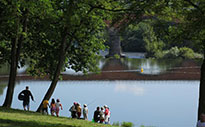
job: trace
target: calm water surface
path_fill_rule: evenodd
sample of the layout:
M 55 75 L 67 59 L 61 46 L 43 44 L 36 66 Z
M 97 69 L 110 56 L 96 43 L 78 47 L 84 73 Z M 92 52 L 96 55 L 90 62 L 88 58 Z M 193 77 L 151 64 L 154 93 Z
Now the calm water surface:
M 86 103 L 89 109 L 89 120 L 91 120 L 95 109 L 98 106 L 109 105 L 111 112 L 111 123 L 119 121 L 120 122 L 126 121 L 127 122 L 133 122 L 136 127 L 143 125 L 151 127 L 195 127 L 197 118 L 198 99 L 199 81 L 59 81 L 56 89 L 52 97 L 53 98 L 60 98 L 64 110 L 60 111 L 60 115 L 70 117 L 70 113 L 68 110 L 74 101 L 78 102 L 82 105 Z M 35 102 L 31 102 L 31 110 L 35 111 L 42 99 L 50 84 L 50 81 L 21 81 L 16 84 L 12 107 L 13 108 L 22 109 L 22 102 L 17 100 L 17 96 L 20 91 L 24 89 L 28 85 L 35 98 Z M 0 104 L 2 105 L 5 98 L 6 92 L 6 87 L 5 83 L 0 83 Z

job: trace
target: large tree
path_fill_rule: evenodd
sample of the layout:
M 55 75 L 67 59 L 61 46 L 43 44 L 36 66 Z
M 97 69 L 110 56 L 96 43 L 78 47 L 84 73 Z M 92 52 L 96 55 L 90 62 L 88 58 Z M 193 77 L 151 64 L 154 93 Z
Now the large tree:
M 46 41 L 46 39 L 42 38 L 42 32 L 38 33 L 35 30 L 37 27 L 43 31 L 46 32 L 45 27 L 40 27 L 38 26 L 43 26 L 47 23 L 40 21 L 46 21 L 44 20 L 43 20 L 48 14 L 51 10 L 50 5 L 51 5 L 49 0 L 41 0 L 37 1 L 33 0 L 15 0 L 17 1 L 9 0 L 1 0 L 0 3 L 1 4 L 0 9 L 0 17 L 1 15 L 0 24 L 0 54 L 1 64 L 4 63 L 9 63 L 10 67 L 10 70 L 8 86 L 7 91 L 6 98 L 3 105 L 5 107 L 11 107 L 13 95 L 15 84 L 17 72 L 17 68 L 19 68 L 25 65 L 26 61 L 35 61 L 34 57 L 33 59 L 31 51 L 30 54 L 27 52 L 30 48 L 30 46 L 34 45 L 38 42 L 36 40 Z M 32 49 L 33 51 L 36 49 Z
M 19 63 L 22 45 L 25 40 L 27 32 L 28 19 L 29 9 L 32 5 L 30 6 L 31 2 L 24 0 L 26 1 L 14 1 L 10 0 L 6 1 L 5 0 L 1 0 L 0 3 L 1 4 L 0 9 L 0 14 L 1 18 L 0 23 L 0 42 L 1 42 L 0 46 L 1 52 L 0 50 L 1 61 L 2 63 L 7 62 L 10 64 L 10 71 L 8 85 L 7 91 L 6 98 L 3 105 L 5 107 L 10 107 L 12 102 L 13 95 L 16 78 L 17 70 L 18 65 L 19 67 Z
M 76 1 L 72 0 L 68 1 L 64 0 L 60 1 L 56 0 L 52 1 L 48 0 L 37 1 L 9 1 L 1 0 L 1 15 L 3 20 L 0 21 L 1 27 L 1 44 L 0 46 L 1 50 L 0 55 L 3 62 L 7 61 L 11 63 L 10 76 L 6 98 L 3 106 L 7 107 L 11 106 L 16 77 L 17 67 L 24 65 L 26 60 L 29 67 L 28 70 L 31 74 L 39 76 L 49 75 L 52 80 L 51 86 L 43 99 L 49 99 L 51 96 L 59 79 L 60 72 L 65 70 L 66 67 L 74 69 L 76 71 L 81 71 L 85 73 L 89 71 L 93 71 L 97 70 L 96 59 L 99 50 L 104 48 L 103 41 L 101 38 L 101 34 L 105 27 L 105 21 L 107 18 L 108 13 L 105 13 L 106 10 L 112 10 L 112 6 L 116 7 L 115 4 L 119 2 L 107 0 L 86 0 Z
M 102 34 L 104 30 L 106 25 L 104 21 L 108 17 L 106 12 L 107 11 L 98 7 L 107 8 L 111 7 L 115 3 L 108 0 L 101 0 L 97 1 L 91 0 L 83 0 L 77 1 L 73 0 L 67 1 L 61 1 L 57 0 L 52 2 L 52 6 L 53 10 L 50 18 L 46 19 L 48 25 L 47 32 L 39 31 L 37 28 L 38 33 L 42 33 L 43 36 L 36 40 L 39 43 L 37 43 L 28 49 L 28 53 L 34 55 L 31 55 L 33 61 L 30 61 L 29 67 L 29 71 L 34 74 L 41 75 L 49 75 L 52 81 L 50 86 L 37 110 L 38 112 L 41 111 L 42 105 L 43 100 L 49 100 L 53 93 L 60 77 L 61 72 L 67 68 L 72 69 L 76 71 L 81 71 L 85 73 L 92 72 L 97 70 L 97 63 L 96 59 L 98 56 L 100 50 L 104 49 Z M 46 40 L 42 44 L 42 40 Z M 33 41 L 35 41 L 35 36 Z

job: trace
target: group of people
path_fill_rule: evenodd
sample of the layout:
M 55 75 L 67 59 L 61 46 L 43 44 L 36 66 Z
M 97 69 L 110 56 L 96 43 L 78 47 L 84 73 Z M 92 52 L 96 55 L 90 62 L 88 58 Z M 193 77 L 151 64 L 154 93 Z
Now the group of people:
M 48 114 L 48 106 L 50 109 L 51 114 L 53 117 L 56 113 L 56 115 L 58 118 L 60 109 L 63 110 L 62 103 L 61 105 L 59 98 L 58 100 L 57 98 L 55 103 L 55 99 L 53 98 L 49 106 L 49 102 L 48 100 L 44 100 L 43 103 L 42 113 L 44 114 L 44 113 Z M 18 96 L 18 99 L 22 101 L 23 101 L 23 106 L 24 110 L 28 110 L 29 112 L 30 106 L 30 97 L 34 102 L 34 98 L 28 86 L 26 86 L 26 89 L 20 92 Z
M 109 124 L 110 120 L 110 111 L 108 106 L 106 105 L 102 106 L 104 107 L 97 107 L 94 113 L 93 120 L 94 122 L 101 123 Z M 58 118 L 60 109 L 63 110 L 62 104 L 61 104 L 59 99 L 56 99 L 56 103 L 54 97 L 51 101 L 50 106 L 48 100 L 44 100 L 43 103 L 42 113 L 44 114 L 44 113 L 48 114 L 48 106 L 50 109 L 51 114 L 53 117 L 56 113 L 56 115 Z M 29 112 L 30 106 L 30 96 L 33 101 L 34 101 L 34 98 L 28 86 L 26 86 L 26 89 L 20 92 L 18 96 L 18 99 L 23 101 L 23 106 L 24 110 L 28 110 Z M 79 103 L 75 102 L 74 102 L 72 106 L 71 106 L 69 110 L 71 113 L 72 118 L 76 118 L 80 119 L 81 117 L 81 111 L 82 109 Z M 197 127 L 205 127 L 205 113 L 203 113 L 200 115 L 200 119 L 197 123 Z M 83 107 L 83 118 L 84 120 L 88 120 L 88 108 L 86 104 L 84 104 Z
M 63 108 L 62 104 L 61 104 L 59 99 L 56 99 L 56 102 L 54 98 L 52 98 L 50 105 L 48 100 L 44 100 L 42 106 L 42 113 L 48 115 L 48 108 L 50 108 L 50 112 L 52 116 L 53 116 L 57 115 L 55 116 L 59 117 L 59 113 L 60 109 L 63 110 Z M 97 108 L 94 113 L 93 120 L 95 122 L 103 123 L 108 124 L 109 124 L 110 118 L 110 111 L 107 105 L 104 105 L 104 107 L 97 107 Z M 76 102 L 75 101 L 71 107 L 70 107 L 69 111 L 71 112 L 71 116 L 72 118 L 76 118 L 81 119 L 81 114 L 83 114 L 83 118 L 84 120 L 88 120 L 88 108 L 86 104 L 83 105 L 83 109 L 82 109 L 80 104 Z M 18 96 L 18 99 L 23 101 L 23 104 L 24 110 L 26 110 L 26 107 L 29 112 L 30 101 L 30 97 L 34 102 L 34 98 L 28 86 L 26 86 L 26 89 L 20 92 Z
M 97 109 L 95 110 L 93 118 L 94 122 L 96 122 L 108 124 L 110 123 L 110 111 L 108 106 L 106 105 L 103 106 L 105 107 L 97 107 Z
M 42 113 L 44 114 L 44 113 L 48 114 L 48 106 L 50 109 L 51 115 L 54 116 L 56 114 L 57 117 L 59 117 L 59 113 L 60 109 L 63 110 L 62 104 L 61 104 L 59 99 L 56 99 L 56 103 L 54 97 L 51 101 L 50 105 L 49 106 L 49 101 L 48 100 L 44 100 L 43 103 Z
M 71 112 L 71 116 L 72 118 L 76 118 L 80 119 L 81 117 L 82 111 L 81 113 L 82 110 L 81 105 L 79 103 L 75 102 L 74 102 L 72 106 L 70 107 L 69 111 Z M 88 109 L 86 104 L 84 104 L 83 107 L 83 118 L 84 120 L 88 120 Z
M 102 106 L 104 107 L 97 107 L 95 111 L 94 112 L 93 121 L 98 123 L 102 123 L 109 124 L 110 122 L 110 111 L 108 106 L 106 105 Z M 88 120 L 88 108 L 86 104 L 83 105 L 83 110 L 81 107 L 79 103 L 75 102 L 74 102 L 72 106 L 70 107 L 69 111 L 71 112 L 71 116 L 72 118 L 76 118 L 81 119 L 81 113 L 82 115 L 81 111 L 83 111 L 83 118 L 84 120 Z

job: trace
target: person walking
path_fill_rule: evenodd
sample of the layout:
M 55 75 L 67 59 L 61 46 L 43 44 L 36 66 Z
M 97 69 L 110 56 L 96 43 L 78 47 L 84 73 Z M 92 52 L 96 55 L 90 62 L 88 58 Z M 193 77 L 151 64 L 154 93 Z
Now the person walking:
M 88 120 L 88 108 L 86 104 L 84 104 L 83 111 L 83 116 L 84 120 Z
M 53 97 L 52 100 L 50 104 L 50 111 L 52 116 L 54 116 L 54 114 L 56 111 L 56 106 L 55 99 Z
M 43 115 L 45 112 L 48 116 L 48 112 L 49 102 L 48 100 L 44 100 L 43 103 L 43 107 L 42 111 Z
M 56 102 L 56 116 L 59 117 L 59 112 L 61 107 L 61 110 L 63 110 L 62 104 L 61 104 L 59 99 L 57 99 Z
M 19 95 L 20 96 L 22 96 L 23 100 L 22 98 L 23 102 L 23 107 L 26 112 L 26 106 L 28 111 L 30 110 L 30 96 L 33 102 L 34 100 L 33 95 L 32 94 L 30 90 L 29 91 L 29 86 L 26 86 L 26 89 L 20 92 Z

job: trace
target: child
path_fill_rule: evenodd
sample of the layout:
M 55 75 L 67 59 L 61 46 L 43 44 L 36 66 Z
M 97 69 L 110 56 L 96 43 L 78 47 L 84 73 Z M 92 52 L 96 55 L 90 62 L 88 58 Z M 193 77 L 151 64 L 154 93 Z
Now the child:
M 43 103 L 43 107 L 42 111 L 43 115 L 45 112 L 48 116 L 48 111 L 49 101 L 48 100 L 44 100 Z
M 57 101 L 56 106 L 56 116 L 59 117 L 59 112 L 61 106 L 61 110 L 63 110 L 62 104 L 61 104 L 59 99 L 55 100 Z
M 77 103 L 77 108 L 76 106 L 77 114 L 77 118 L 80 119 L 81 113 L 81 109 L 82 109 L 79 103 Z
M 84 104 L 83 113 L 84 120 L 88 120 L 88 109 L 86 104 Z
M 54 98 L 53 98 L 51 102 L 50 107 L 51 114 L 53 117 L 56 110 L 56 106 Z

